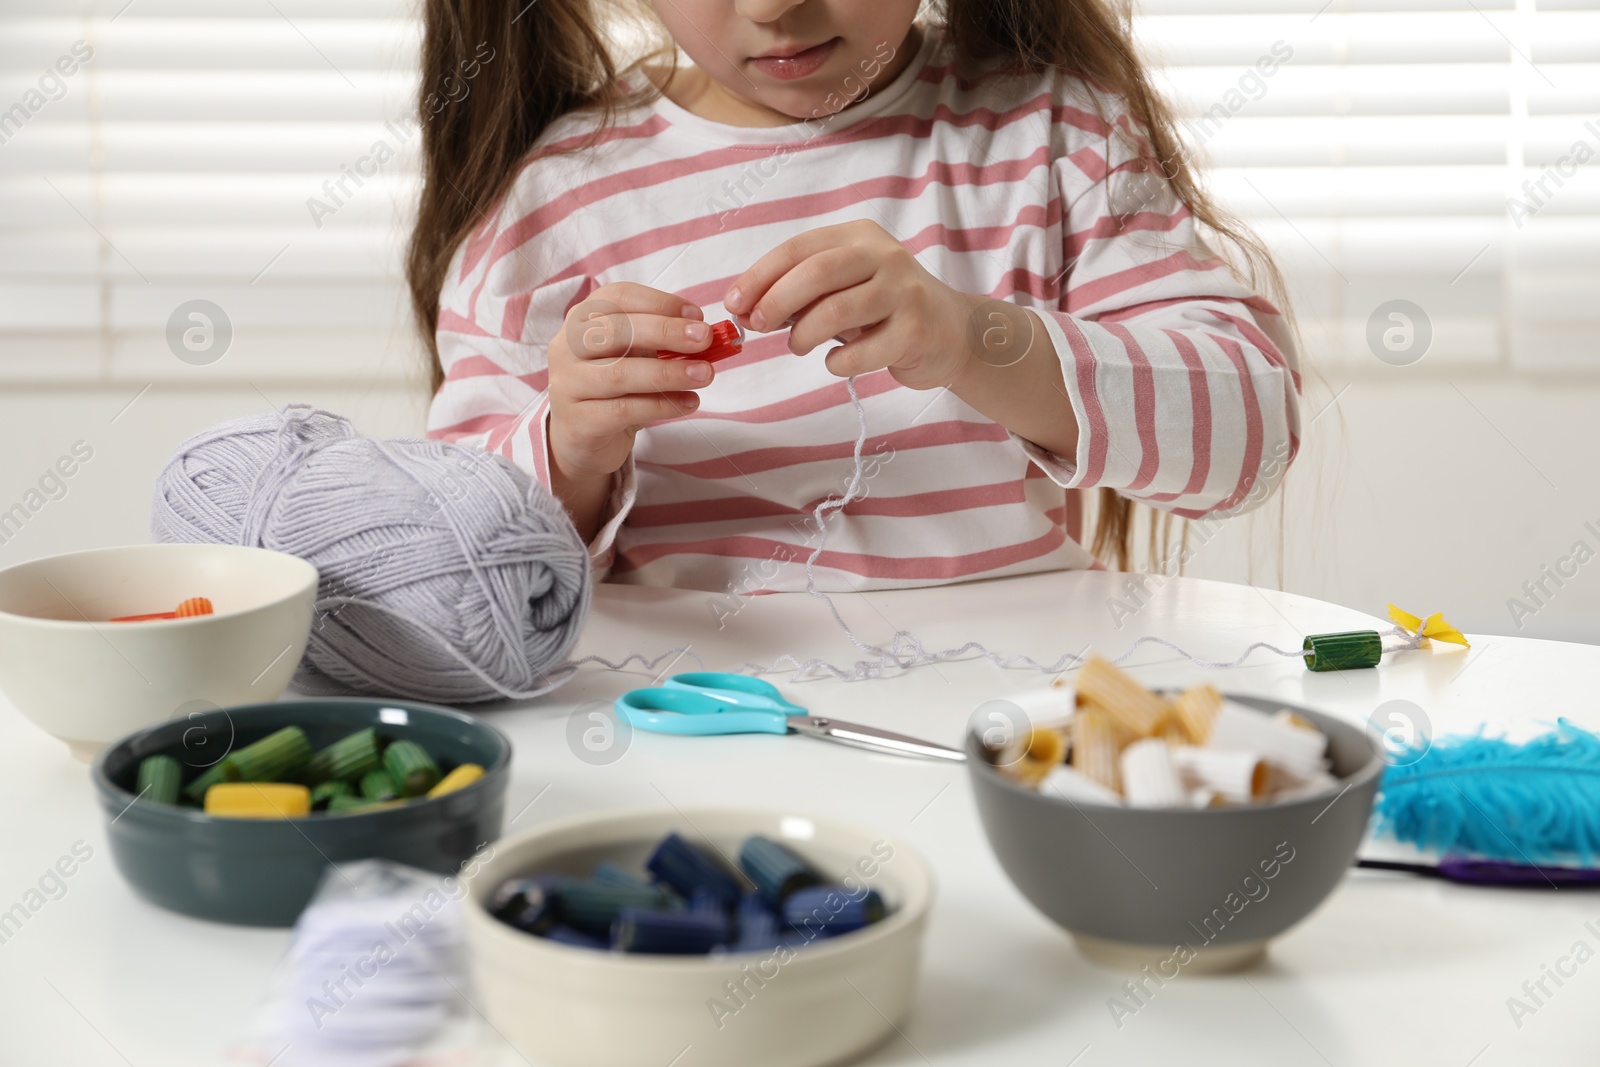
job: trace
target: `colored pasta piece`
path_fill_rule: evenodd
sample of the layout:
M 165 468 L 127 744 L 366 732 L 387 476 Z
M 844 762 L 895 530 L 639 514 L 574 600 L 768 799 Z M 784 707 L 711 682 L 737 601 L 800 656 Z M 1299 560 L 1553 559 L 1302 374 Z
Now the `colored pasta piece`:
M 1075 770 L 1104 788 L 1119 793 L 1117 765 L 1118 748 L 1109 714 L 1100 710 L 1083 709 L 1073 718 L 1071 762 Z
M 1108 714 L 1113 721 L 1138 738 L 1150 737 L 1160 725 L 1167 712 L 1167 702 L 1102 657 L 1090 656 L 1076 679 L 1077 691 L 1083 702 Z
M 1183 691 L 1172 703 L 1175 718 L 1182 726 L 1191 744 L 1203 745 L 1207 742 L 1214 720 L 1224 701 L 1222 694 L 1209 684 L 1202 684 Z

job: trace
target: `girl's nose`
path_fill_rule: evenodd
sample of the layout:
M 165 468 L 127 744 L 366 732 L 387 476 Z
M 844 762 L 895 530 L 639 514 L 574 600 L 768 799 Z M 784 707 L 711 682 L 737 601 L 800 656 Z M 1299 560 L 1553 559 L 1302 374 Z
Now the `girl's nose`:
M 734 9 L 739 16 L 758 23 L 771 23 L 790 10 L 806 2 L 806 0 L 735 0 Z

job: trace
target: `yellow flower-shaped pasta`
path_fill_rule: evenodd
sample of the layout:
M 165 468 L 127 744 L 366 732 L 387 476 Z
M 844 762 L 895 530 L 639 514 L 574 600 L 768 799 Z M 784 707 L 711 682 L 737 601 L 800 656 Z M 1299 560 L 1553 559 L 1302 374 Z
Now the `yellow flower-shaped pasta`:
M 1404 611 L 1391 603 L 1388 607 L 1388 614 L 1391 621 L 1420 639 L 1436 640 L 1470 647 L 1469 642 L 1461 632 L 1446 622 L 1440 612 L 1428 616 L 1425 620 Z

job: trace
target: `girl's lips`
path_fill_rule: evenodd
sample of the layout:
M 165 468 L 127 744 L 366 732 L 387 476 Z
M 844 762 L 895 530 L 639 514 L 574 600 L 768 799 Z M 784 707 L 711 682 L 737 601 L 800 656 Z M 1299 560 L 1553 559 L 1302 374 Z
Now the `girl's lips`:
M 765 56 L 751 58 L 750 63 L 763 73 L 775 79 L 792 80 L 809 76 L 822 66 L 832 54 L 841 41 L 836 37 L 790 56 L 781 57 Z

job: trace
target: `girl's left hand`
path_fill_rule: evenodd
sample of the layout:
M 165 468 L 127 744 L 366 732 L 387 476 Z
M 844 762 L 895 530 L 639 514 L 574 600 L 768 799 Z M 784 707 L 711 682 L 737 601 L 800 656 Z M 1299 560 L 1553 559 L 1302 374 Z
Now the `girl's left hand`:
M 885 368 L 903 386 L 921 390 L 947 387 L 957 380 L 973 360 L 972 325 L 979 306 L 992 301 L 956 290 L 931 275 L 900 242 L 873 221 L 859 220 L 807 231 L 780 244 L 737 278 L 724 299 L 726 310 L 751 331 L 770 332 L 789 326 L 789 350 L 800 356 L 835 338 L 845 342 L 831 351 L 824 362 L 830 372 L 843 378 Z

